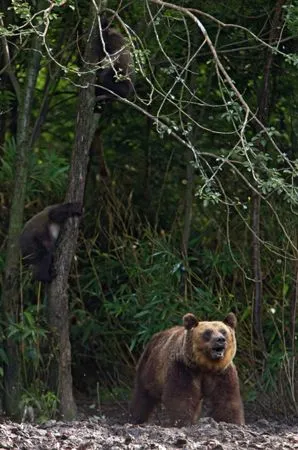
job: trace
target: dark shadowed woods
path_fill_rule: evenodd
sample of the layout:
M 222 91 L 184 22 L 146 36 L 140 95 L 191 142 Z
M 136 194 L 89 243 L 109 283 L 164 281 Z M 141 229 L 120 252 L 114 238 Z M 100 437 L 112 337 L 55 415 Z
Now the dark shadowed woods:
M 293 1 L 218 2 L 143 0 L 138 2 L 66 0 L 28 2 L 0 0 L 0 263 L 1 321 L 0 382 L 3 412 L 17 418 L 28 408 L 35 411 L 35 419 L 44 422 L 59 417 L 76 418 L 78 399 L 91 397 L 100 412 L 102 404 L 129 401 L 136 361 L 153 333 L 181 322 L 184 314 L 192 311 L 199 319 L 221 320 L 232 310 L 238 318 L 238 350 L 236 358 L 246 410 L 256 410 L 261 415 L 288 418 L 297 417 L 297 180 L 297 4 Z M 54 266 L 57 277 L 49 285 L 35 281 L 19 257 L 19 236 L 24 223 L 47 205 L 66 202 L 83 202 L 84 217 L 67 221 L 59 237 Z M 120 34 L 133 59 L 133 90 L 127 98 L 99 98 L 103 69 L 98 63 L 98 43 L 106 31 L 98 17 L 106 17 Z M 116 86 L 125 86 L 125 74 L 117 80 Z

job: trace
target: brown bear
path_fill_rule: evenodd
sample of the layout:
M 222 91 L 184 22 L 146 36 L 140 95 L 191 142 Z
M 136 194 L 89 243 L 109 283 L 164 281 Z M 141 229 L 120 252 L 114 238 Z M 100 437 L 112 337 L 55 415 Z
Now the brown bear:
M 134 392 L 131 404 L 132 423 L 139 424 L 148 420 L 150 414 L 158 403 L 162 402 L 169 416 L 172 425 L 180 426 L 194 423 L 200 415 L 202 400 L 209 410 L 208 415 L 217 421 L 223 421 L 238 424 L 244 424 L 244 414 L 239 385 L 237 370 L 233 362 L 236 351 L 236 343 L 235 330 L 237 322 L 236 316 L 231 312 L 223 321 L 205 321 L 199 322 L 193 314 L 189 313 L 183 317 L 183 326 L 177 326 L 155 334 L 146 346 L 137 366 Z

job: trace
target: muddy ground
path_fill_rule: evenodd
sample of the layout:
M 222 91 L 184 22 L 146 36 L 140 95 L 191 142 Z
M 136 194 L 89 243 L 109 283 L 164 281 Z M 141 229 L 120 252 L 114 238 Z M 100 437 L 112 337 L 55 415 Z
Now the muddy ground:
M 298 449 L 298 420 L 284 421 L 279 421 L 256 418 L 246 426 L 239 426 L 223 423 L 217 423 L 209 418 L 202 418 L 197 425 L 185 428 L 170 428 L 156 423 L 162 423 L 155 417 L 154 422 L 143 426 L 134 426 L 126 422 L 127 418 L 120 405 L 115 405 L 104 412 L 89 411 L 94 415 L 82 416 L 82 420 L 65 423 L 61 421 L 49 421 L 43 424 L 15 423 L 2 418 L 0 422 L 0 449 L 61 450 L 93 450 L 97 449 L 114 450 L 150 450 L 180 449 L 189 450 L 195 449 L 202 450 L 257 449 Z

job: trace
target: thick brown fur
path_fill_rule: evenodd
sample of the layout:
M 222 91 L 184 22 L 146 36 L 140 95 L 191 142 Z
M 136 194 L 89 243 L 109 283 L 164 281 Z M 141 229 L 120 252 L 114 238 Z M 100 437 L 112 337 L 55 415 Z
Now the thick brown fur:
M 150 414 L 158 403 L 163 402 L 172 424 L 180 426 L 195 423 L 201 412 L 202 400 L 209 409 L 208 414 L 217 421 L 223 421 L 238 424 L 244 424 L 244 414 L 239 385 L 237 370 L 233 362 L 236 351 L 236 343 L 235 330 L 237 321 L 234 314 L 230 313 L 224 321 L 199 322 L 193 314 L 189 313 L 183 317 L 184 326 L 177 326 L 154 335 L 146 347 L 138 363 L 133 397 L 131 405 L 132 419 L 134 423 L 142 423 L 148 420 Z
M 111 26 L 107 18 L 104 15 L 101 19 L 101 31 L 97 48 L 95 50 L 96 55 L 100 68 L 97 74 L 97 85 L 95 92 L 98 101 L 120 98 L 127 98 L 133 90 L 134 67 L 132 55 L 122 34 Z
M 20 236 L 20 248 L 24 263 L 24 265 L 30 265 L 32 269 L 34 279 L 38 281 L 47 282 L 51 282 L 55 275 L 53 268 L 53 258 L 57 240 L 62 226 L 68 218 L 82 215 L 82 205 L 75 202 L 73 203 L 56 204 L 47 207 L 27 221 Z

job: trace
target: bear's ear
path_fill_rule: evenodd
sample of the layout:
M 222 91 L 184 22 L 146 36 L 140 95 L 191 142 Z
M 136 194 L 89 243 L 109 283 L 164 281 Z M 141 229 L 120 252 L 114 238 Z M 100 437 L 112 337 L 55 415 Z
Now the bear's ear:
M 226 324 L 233 329 L 235 329 L 237 325 L 237 319 L 234 313 L 230 312 L 223 321 Z
M 198 321 L 196 317 L 191 313 L 187 313 L 189 314 L 184 315 L 183 319 L 183 323 L 186 330 L 190 330 L 190 329 L 195 327 L 198 325 Z

